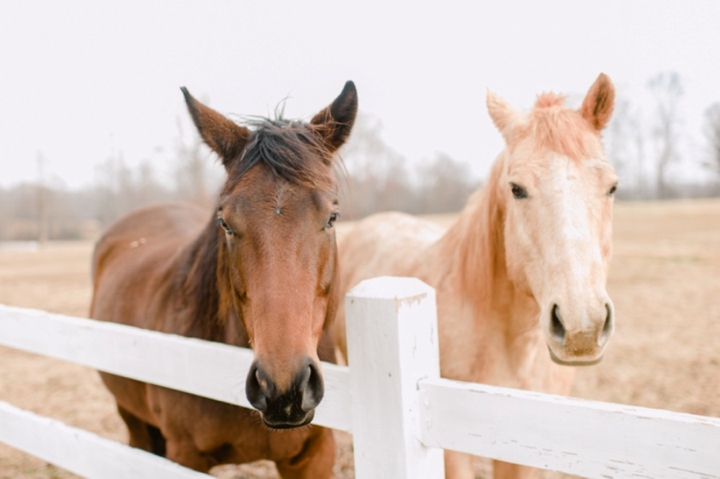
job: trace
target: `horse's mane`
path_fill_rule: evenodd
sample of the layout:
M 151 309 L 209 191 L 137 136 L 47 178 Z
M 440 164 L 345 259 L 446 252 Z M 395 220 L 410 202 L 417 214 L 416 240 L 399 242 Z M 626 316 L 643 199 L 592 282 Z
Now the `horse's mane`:
M 183 335 L 208 340 L 221 340 L 224 332 L 224 319 L 220 313 L 227 309 L 228 305 L 221 305 L 221 296 L 219 288 L 219 265 L 220 237 L 214 211 L 212 219 L 200 235 L 189 245 L 186 257 L 180 266 L 175 277 L 176 291 L 180 296 L 177 300 L 189 314 L 189 321 Z
M 331 153 L 317 134 L 312 131 L 312 126 L 302 122 L 282 119 L 255 118 L 246 122 L 255 128 L 253 134 L 241 156 L 230 164 L 227 178 L 222 194 L 229 194 L 247 172 L 257 165 L 267 169 L 278 178 L 293 184 L 309 188 L 328 189 L 333 183 L 332 171 L 329 167 L 333 162 Z M 208 340 L 221 340 L 225 330 L 225 321 L 234 310 L 228 276 L 229 267 L 226 249 L 222 246 L 224 240 L 216 221 L 216 215 L 213 211 L 211 220 L 198 238 L 190 245 L 185 263 L 180 268 L 176 279 L 177 289 L 183 296 L 182 304 L 189 309 L 190 321 L 186 335 Z
M 550 150 L 566 156 L 574 160 L 579 161 L 584 158 L 596 157 L 599 152 L 598 134 L 586 119 L 581 116 L 580 112 L 564 105 L 565 96 L 550 93 L 544 93 L 539 95 L 533 108 L 527 116 L 526 134 L 520 135 L 519 139 L 530 137 L 534 144 L 533 148 Z
M 460 287 L 465 297 L 472 301 L 477 308 L 484 308 L 491 304 L 494 293 L 493 288 L 496 274 L 501 274 L 504 261 L 504 247 L 502 225 L 502 211 L 498 188 L 498 182 L 503 163 L 502 156 L 495 163 L 485 186 L 474 193 L 469 199 L 458 220 L 445 236 L 450 240 L 446 245 L 448 253 L 454 253 L 458 259 Z

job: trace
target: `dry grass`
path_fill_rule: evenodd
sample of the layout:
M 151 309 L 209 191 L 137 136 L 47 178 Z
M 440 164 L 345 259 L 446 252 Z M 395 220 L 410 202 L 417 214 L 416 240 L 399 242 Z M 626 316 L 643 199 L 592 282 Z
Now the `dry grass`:
M 616 208 L 613 264 L 608 288 L 617 310 L 617 330 L 604 361 L 600 365 L 579 370 L 572 395 L 581 397 L 720 417 L 720 298 L 720 200 L 683 202 L 618 204 Z M 119 441 L 126 441 L 124 426 L 115 412 L 112 398 L 104 389 L 96 373 L 86 368 L 5 348 L 0 348 L 0 399 Z M 89 268 L 91 244 L 59 245 L 42 252 L 20 252 L 0 251 L 0 303 L 42 309 L 65 314 L 85 316 L 90 298 Z M 0 444 L 0 479 L 21 478 L 70 478 L 76 476 Z M 215 476 L 230 479 L 257 479 L 274 477 L 273 467 L 266 464 L 239 467 L 227 466 L 213 470 Z M 350 443 L 347 435 L 342 434 L 337 477 L 344 479 L 352 477 Z M 452 215 L 432 218 L 441 223 L 452 221 Z

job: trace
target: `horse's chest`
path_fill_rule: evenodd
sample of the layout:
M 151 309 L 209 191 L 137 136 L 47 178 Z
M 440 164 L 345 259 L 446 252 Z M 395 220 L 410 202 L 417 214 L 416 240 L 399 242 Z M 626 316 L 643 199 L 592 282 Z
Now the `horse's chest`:
M 307 438 L 307 429 L 288 433 L 270 432 L 263 424 L 257 411 L 228 404 L 159 387 L 151 386 L 148 396 L 151 409 L 157 417 L 158 425 L 170 446 L 173 442 L 179 446 L 188 441 L 201 452 L 213 456 L 217 463 L 244 463 L 261 459 L 284 460 L 296 456 L 302 448 Z M 283 436 L 280 442 L 272 436 Z

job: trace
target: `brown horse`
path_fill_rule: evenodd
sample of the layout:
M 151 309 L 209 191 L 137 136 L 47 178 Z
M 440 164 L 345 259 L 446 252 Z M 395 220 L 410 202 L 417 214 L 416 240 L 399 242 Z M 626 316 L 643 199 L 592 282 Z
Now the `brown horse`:
M 254 131 L 233 122 L 199 102 L 183 89 L 189 112 L 204 141 L 221 157 L 228 177 L 212 214 L 192 205 L 165 205 L 148 207 L 132 213 L 112 225 L 96 245 L 93 262 L 94 294 L 90 314 L 93 318 L 244 347 L 252 347 L 255 359 L 246 379 L 246 397 L 259 412 L 101 372 L 104 383 L 116 398 L 118 410 L 129 430 L 130 445 L 150 451 L 197 470 L 206 471 L 217 464 L 248 462 L 265 458 L 275 462 L 282 478 L 330 478 L 334 459 L 334 440 L 330 430 L 318 427 L 298 427 L 309 424 L 324 393 L 320 360 L 334 359 L 333 341 L 327 330 L 338 306 L 337 255 L 333 225 L 338 215 L 337 189 L 333 171 L 334 153 L 348 137 L 357 112 L 357 94 L 353 82 L 348 82 L 337 99 L 307 123 L 280 119 L 253 121 Z
M 599 134 L 608 122 L 613 107 L 614 88 L 608 77 L 602 74 L 588 91 L 579 112 L 563 106 L 563 98 L 548 93 L 539 96 L 533 110 L 527 114 L 517 111 L 490 91 L 486 100 L 491 117 L 507 144 L 496 162 L 485 187 L 472 196 L 454 225 L 446 232 L 428 222 L 407 215 L 388 213 L 368 217 L 340 235 L 338 242 L 343 293 L 364 279 L 384 275 L 417 277 L 434 287 L 437 293 L 441 375 L 446 378 L 562 394 L 567 394 L 575 371 L 569 366 L 598 363 L 613 330 L 613 305 L 606 292 L 606 279 L 611 247 L 611 216 L 617 178 L 603 151 Z M 474 478 L 471 455 L 446 452 L 446 477 L 456 479 Z M 531 477 L 533 469 L 495 461 L 494 478 Z M 345 350 L 344 318 L 340 311 L 335 335 L 341 350 Z

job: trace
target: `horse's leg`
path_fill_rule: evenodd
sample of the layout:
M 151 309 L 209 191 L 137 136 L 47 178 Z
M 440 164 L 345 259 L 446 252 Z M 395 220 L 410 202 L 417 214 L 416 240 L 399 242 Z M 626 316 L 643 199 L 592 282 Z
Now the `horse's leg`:
M 148 433 L 150 438 L 152 450 L 153 453 L 160 456 L 165 457 L 166 453 L 166 441 L 161 432 L 160 429 L 154 426 L 147 424 Z
M 127 426 L 129 433 L 129 445 L 155 454 L 161 456 L 165 456 L 165 440 L 159 429 L 143 421 L 118 405 L 117 409 L 121 417 Z
M 445 458 L 445 473 L 446 479 L 474 479 L 473 460 L 473 456 L 465 453 L 456 452 L 456 451 L 445 450 L 444 454 Z
M 531 467 L 508 463 L 495 460 L 497 461 L 493 461 L 493 479 L 529 479 L 535 476 L 535 468 Z
M 332 470 L 335 459 L 335 443 L 333 434 L 330 429 L 324 428 L 314 427 L 319 433 L 311 435 L 307 440 L 299 455 L 289 460 L 275 463 L 282 479 L 330 479 L 332 476 Z
M 210 456 L 201 452 L 193 443 L 192 438 L 188 437 L 184 439 L 167 438 L 167 459 L 178 463 L 186 467 L 202 472 L 207 472 L 216 464 Z

